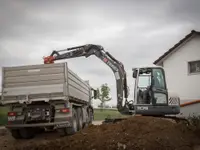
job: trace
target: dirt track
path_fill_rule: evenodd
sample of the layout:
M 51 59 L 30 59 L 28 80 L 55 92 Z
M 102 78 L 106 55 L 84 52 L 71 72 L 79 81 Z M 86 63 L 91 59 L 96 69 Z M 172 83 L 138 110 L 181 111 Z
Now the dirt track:
M 45 142 L 53 140 L 57 139 L 61 139 L 57 132 L 49 132 L 42 134 L 38 134 L 34 139 L 28 140 L 17 140 L 16 142 L 16 140 L 12 138 L 11 134 L 3 127 L 1 127 L 0 130 L 0 150 L 4 150 L 5 148 L 5 150 L 14 149 L 20 146 L 21 148 L 21 146 L 26 147 L 28 145 L 36 143 L 47 143 Z M 103 122 L 101 121 L 94 121 L 93 124 L 95 125 L 99 125 Z
M 134 149 L 138 150 L 142 149 L 151 150 L 175 150 L 173 149 L 182 150 L 189 150 L 196 149 L 200 144 L 200 137 L 199 133 L 195 133 L 187 129 L 185 125 L 175 123 L 171 121 L 157 118 L 147 117 L 134 117 L 116 124 L 92 125 L 80 132 L 75 135 L 66 137 L 60 138 L 57 133 L 47 133 L 37 136 L 33 139 L 29 140 L 24 140 L 16 141 L 5 131 L 1 133 L 0 149 L 5 150 L 13 149 L 20 150 L 24 149 L 31 150 L 35 149 L 40 150 L 57 150 L 61 149 L 76 150 L 80 149 L 89 150 L 103 150 L 125 149 L 130 150 Z

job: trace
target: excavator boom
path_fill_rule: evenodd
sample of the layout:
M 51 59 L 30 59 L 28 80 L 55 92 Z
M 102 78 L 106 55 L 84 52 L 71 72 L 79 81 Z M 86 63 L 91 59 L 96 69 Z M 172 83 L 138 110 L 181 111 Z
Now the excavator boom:
M 44 58 L 44 62 L 45 64 L 52 63 L 57 60 L 68 59 L 72 58 L 81 57 L 85 56 L 86 58 L 92 55 L 94 55 L 97 57 L 110 67 L 113 72 L 115 76 L 117 89 L 117 107 L 118 111 L 122 114 L 130 114 L 130 108 L 132 108 L 127 100 L 128 96 L 128 91 L 126 74 L 123 64 L 119 61 L 114 58 L 110 53 L 105 51 L 103 47 L 99 45 L 88 44 L 86 45 L 76 47 L 72 47 L 67 49 L 55 51 L 53 51 L 51 55 L 47 57 Z M 123 107 L 123 101 L 125 97 L 125 104 Z

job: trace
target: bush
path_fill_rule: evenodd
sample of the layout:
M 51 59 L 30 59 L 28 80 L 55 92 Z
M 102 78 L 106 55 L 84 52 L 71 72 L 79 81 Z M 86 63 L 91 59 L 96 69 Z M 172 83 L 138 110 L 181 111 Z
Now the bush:
M 0 126 L 7 124 L 7 116 L 5 115 L 0 115 Z
M 5 125 L 7 122 L 7 116 L 8 108 L 6 107 L 0 107 L 0 126 Z
M 196 129 L 200 129 L 200 116 L 190 116 L 188 119 L 190 126 Z
M 198 136 L 200 136 L 200 116 L 190 116 L 187 120 L 187 129 L 193 132 Z

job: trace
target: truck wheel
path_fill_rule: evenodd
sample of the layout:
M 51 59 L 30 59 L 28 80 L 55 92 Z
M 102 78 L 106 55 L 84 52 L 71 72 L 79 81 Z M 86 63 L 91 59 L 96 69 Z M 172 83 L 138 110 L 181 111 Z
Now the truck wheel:
M 67 135 L 66 128 L 59 128 L 61 129 L 57 129 L 57 131 L 61 137 L 66 136 Z
M 60 136 L 71 135 L 72 135 L 78 131 L 78 122 L 77 113 L 75 109 L 73 107 L 72 114 L 72 120 L 71 124 L 72 122 L 72 127 L 65 128 L 57 129 L 57 133 L 58 132 Z
M 17 139 L 21 139 L 22 137 L 19 131 L 20 130 L 14 129 L 13 129 L 10 131 L 13 138 Z
M 39 133 L 40 134 L 45 132 L 45 128 L 35 128 L 35 133 Z
M 92 124 L 93 118 L 93 114 L 92 109 L 89 109 L 89 114 L 88 112 L 89 116 L 89 124 Z
M 45 127 L 45 131 L 53 131 L 54 130 L 54 126 L 47 126 L 49 127 Z
M 82 109 L 81 108 L 77 108 L 77 112 L 78 122 L 78 131 L 82 129 L 83 127 L 83 116 Z
M 73 114 L 72 119 L 72 127 L 71 128 L 67 128 L 67 134 L 71 135 L 77 132 L 78 130 L 78 118 L 76 109 L 73 108 L 72 116 Z
M 34 137 L 34 130 L 30 128 L 23 128 L 19 130 L 20 134 L 22 137 L 22 138 L 26 139 L 30 139 Z

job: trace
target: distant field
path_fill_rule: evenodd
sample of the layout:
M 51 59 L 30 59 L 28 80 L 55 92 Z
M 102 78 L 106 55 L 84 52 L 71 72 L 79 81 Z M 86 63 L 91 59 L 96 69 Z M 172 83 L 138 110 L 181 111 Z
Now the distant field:
M 108 117 L 111 118 L 115 118 L 126 117 L 122 115 L 116 110 L 114 109 L 105 109 L 102 111 L 99 109 L 94 109 L 94 119 L 95 121 L 102 120 L 103 120 Z M 0 107 L 0 125 L 2 125 L 6 124 L 7 120 L 7 115 L 6 117 L 7 112 L 7 108 L 3 107 Z
M 7 112 L 7 108 L 5 107 L 0 107 L 0 125 L 4 125 L 7 121 L 7 117 L 6 116 Z
M 94 120 L 103 120 L 108 117 L 111 118 L 118 118 L 125 117 L 125 116 L 120 114 L 117 110 L 108 109 L 104 109 L 102 112 L 100 109 L 95 109 L 94 112 Z

